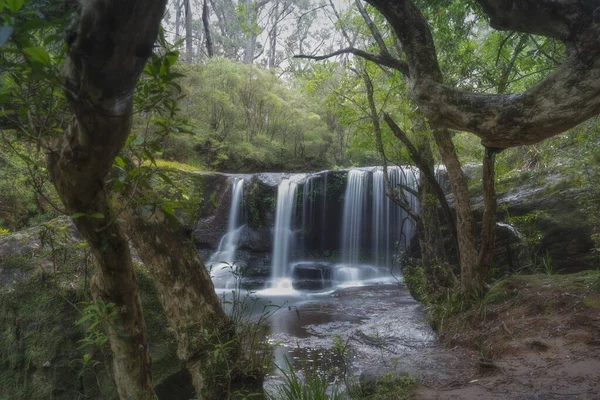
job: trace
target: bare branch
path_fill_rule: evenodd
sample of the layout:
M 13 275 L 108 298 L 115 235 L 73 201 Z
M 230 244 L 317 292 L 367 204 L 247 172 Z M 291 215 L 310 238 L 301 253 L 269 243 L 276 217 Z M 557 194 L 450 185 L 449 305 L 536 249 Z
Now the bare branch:
M 404 75 L 408 75 L 408 65 L 402 61 L 396 59 L 390 56 L 386 56 L 381 54 L 375 54 L 351 47 L 347 48 L 341 49 L 328 54 L 319 56 L 303 55 L 294 55 L 293 58 L 306 59 L 310 59 L 319 61 L 331 58 L 343 54 L 352 54 L 373 62 L 377 64 L 398 70 Z
M 355 3 L 363 19 L 369 28 L 371 32 L 379 47 L 381 55 L 391 58 L 390 54 L 379 30 L 376 26 L 363 6 L 360 0 L 355 0 Z
M 412 160 L 420 171 L 428 181 L 442 208 L 443 213 L 452 234 L 458 252 L 459 249 L 458 242 L 458 237 L 456 225 L 453 215 L 442 188 L 436 178 L 433 170 L 429 166 L 421 157 L 421 156 L 406 134 L 394 121 L 387 113 L 384 113 L 384 119 L 394 135 L 406 146 Z

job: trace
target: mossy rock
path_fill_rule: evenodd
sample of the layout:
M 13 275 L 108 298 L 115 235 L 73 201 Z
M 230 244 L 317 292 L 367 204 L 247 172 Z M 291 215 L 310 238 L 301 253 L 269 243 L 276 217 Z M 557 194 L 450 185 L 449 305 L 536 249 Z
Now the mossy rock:
M 584 304 L 588 306 L 596 309 L 600 309 L 600 295 L 589 295 L 591 296 L 587 296 L 584 301 Z
M 0 270 L 12 279 L 0 285 L 0 400 L 73 399 L 118 399 L 114 382 L 111 378 L 111 356 L 108 344 L 101 348 L 81 348 L 81 341 L 86 335 L 84 327 L 76 325 L 76 321 L 81 318 L 82 302 L 90 302 L 89 282 L 92 272 L 86 270 L 85 253 L 81 247 L 61 259 L 57 274 L 39 264 L 47 260 L 45 255 L 42 260 L 32 256 L 29 251 L 14 251 L 0 255 Z M 164 399 L 193 398 L 193 389 L 189 380 L 182 375 L 183 365 L 176 355 L 176 346 L 167 326 L 167 322 L 154 285 L 149 275 L 142 265 L 137 265 L 136 274 L 149 337 L 154 383 Z M 33 230 L 20 244 L 26 247 L 37 240 Z M 179 397 L 172 397 L 174 385 L 186 392 Z M 92 362 L 84 366 L 83 357 L 87 353 L 93 353 Z M 77 249 L 74 243 L 65 243 L 71 249 Z

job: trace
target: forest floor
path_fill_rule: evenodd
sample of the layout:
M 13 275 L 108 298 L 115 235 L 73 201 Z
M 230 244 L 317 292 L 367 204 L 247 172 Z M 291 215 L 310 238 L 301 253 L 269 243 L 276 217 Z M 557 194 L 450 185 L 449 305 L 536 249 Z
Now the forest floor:
M 464 371 L 459 378 L 448 382 L 447 376 L 422 380 L 413 397 L 418 400 L 451 399 L 517 399 L 521 400 L 578 399 L 600 400 L 600 273 L 591 271 L 570 275 L 542 275 L 514 276 L 499 282 L 489 293 L 481 305 L 472 307 L 469 311 L 454 315 L 443 328 L 440 340 L 446 347 L 464 353 L 459 364 L 453 363 L 449 368 Z

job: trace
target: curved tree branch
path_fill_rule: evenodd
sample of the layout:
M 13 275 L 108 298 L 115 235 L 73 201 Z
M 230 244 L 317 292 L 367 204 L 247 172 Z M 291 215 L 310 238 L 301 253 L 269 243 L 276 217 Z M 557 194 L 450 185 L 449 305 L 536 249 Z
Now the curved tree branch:
M 384 113 L 384 119 L 394 135 L 404 144 L 408 151 L 412 160 L 422 173 L 424 174 L 441 206 L 442 210 L 455 244 L 457 251 L 459 251 L 456 223 L 449 205 L 443 190 L 437 180 L 434 172 L 421 157 L 419 153 L 406 134 L 387 113 Z
M 351 47 L 347 48 L 341 49 L 328 54 L 319 56 L 305 55 L 294 55 L 293 58 L 304 59 L 310 59 L 319 61 L 331 58 L 343 54 L 352 54 L 373 62 L 380 65 L 395 69 L 401 72 L 402 74 L 407 75 L 409 70 L 408 65 L 404 62 L 396 59 L 388 55 L 369 53 L 365 51 Z
M 537 0 L 476 0 L 490 19 L 490 25 L 494 28 L 500 30 L 514 30 L 526 33 L 537 34 L 565 41 L 580 41 L 589 34 L 585 31 L 594 26 L 594 14 L 600 6 L 600 2 L 596 0 L 545 0 L 541 2 Z M 596 32 L 599 27 L 595 26 Z
M 484 145 L 496 148 L 505 148 L 535 143 L 568 130 L 600 112 L 600 22 L 595 22 L 584 14 L 600 15 L 600 9 L 591 7 L 597 0 L 583 4 L 583 0 L 553 0 L 535 3 L 540 13 L 536 20 L 542 19 L 548 27 L 532 33 L 553 34 L 549 25 L 556 24 L 555 33 L 563 35 L 567 25 L 571 30 L 568 35 L 569 40 L 576 40 L 577 52 L 572 52 L 563 65 L 536 85 L 519 94 L 511 95 L 492 95 L 467 92 L 444 85 L 431 32 L 426 20 L 411 0 L 366 0 L 383 14 L 395 31 L 405 52 L 410 74 L 411 91 L 420 108 L 434 126 L 472 132 L 481 138 Z M 533 4 L 533 0 L 522 1 L 498 0 L 479 0 L 480 4 L 503 29 L 531 32 L 530 24 L 521 17 L 513 17 L 519 10 L 525 14 Z M 576 13 L 581 20 L 582 26 L 573 25 Z M 557 16 L 552 13 L 559 8 L 566 16 Z M 583 27 L 590 28 L 581 33 Z M 565 25 L 563 18 L 569 20 Z
M 368 13 L 367 13 L 360 0 L 355 0 L 355 3 L 363 19 L 369 28 L 373 36 L 377 43 L 380 50 L 381 55 L 388 57 L 391 57 L 383 39 L 381 33 L 377 27 L 372 20 Z

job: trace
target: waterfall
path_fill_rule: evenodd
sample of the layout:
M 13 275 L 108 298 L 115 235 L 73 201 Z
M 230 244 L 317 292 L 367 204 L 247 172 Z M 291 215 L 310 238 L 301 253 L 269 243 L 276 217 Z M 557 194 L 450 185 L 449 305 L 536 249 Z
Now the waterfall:
M 279 279 L 289 277 L 288 270 L 289 259 L 293 236 L 291 226 L 295 203 L 297 188 L 297 184 L 287 179 L 281 181 L 278 187 L 276 210 L 276 215 L 272 255 L 272 265 L 271 276 L 274 284 Z
M 383 168 L 377 167 L 373 172 L 372 215 L 372 253 L 374 264 L 388 267 L 392 265 L 392 258 L 397 246 L 398 242 L 404 250 L 408 247 L 414 231 L 414 222 L 409 218 L 407 213 L 386 196 L 387 190 L 385 184 Z M 391 187 L 396 188 L 404 185 L 416 190 L 416 179 L 414 171 L 409 168 L 392 167 L 388 167 L 388 176 Z M 404 194 L 411 208 L 416 210 L 417 200 L 415 196 L 405 190 Z
M 325 250 L 325 237 L 327 224 L 326 223 L 326 219 L 327 197 L 327 170 L 323 174 L 323 191 L 322 195 L 321 214 L 322 212 L 321 219 L 321 235 L 320 239 L 321 245 L 321 253 L 323 254 Z
M 373 173 L 372 200 L 372 250 L 374 262 L 376 265 L 380 264 L 383 240 L 386 236 L 383 228 L 386 222 L 384 210 L 386 210 L 385 204 L 387 199 L 386 194 L 386 190 L 384 178 L 383 169 L 377 168 Z
M 353 169 L 348 172 L 347 184 L 344 198 L 343 219 L 342 244 L 342 262 L 347 265 L 354 266 L 358 264 L 362 241 L 361 241 L 367 209 L 367 199 L 369 180 L 369 173 L 363 170 Z
M 303 186 L 302 203 L 302 228 L 301 232 L 302 236 L 302 255 L 306 258 L 308 251 L 307 252 L 310 237 L 309 232 L 312 233 L 314 200 L 313 185 L 313 178 L 311 175 L 305 182 Z
M 232 189 L 230 210 L 228 218 L 228 225 L 226 234 L 221 239 L 217 250 L 209 259 L 207 266 L 211 266 L 212 277 L 216 287 L 218 285 L 228 288 L 234 280 L 230 268 L 236 261 L 236 252 L 240 234 L 245 225 L 239 223 L 240 216 L 240 212 L 243 202 L 243 194 L 244 180 L 239 178 L 234 178 Z

